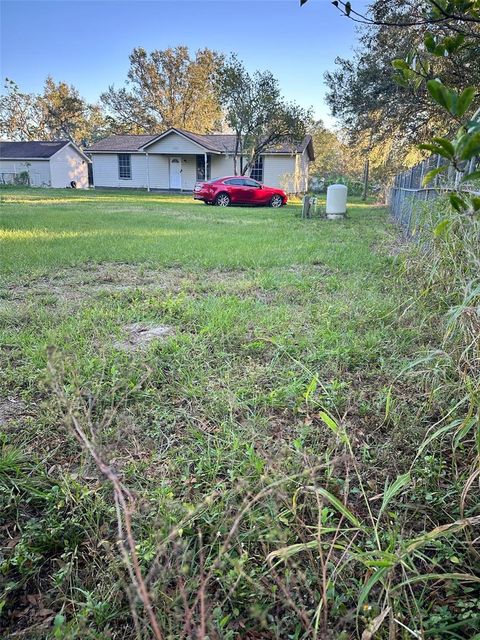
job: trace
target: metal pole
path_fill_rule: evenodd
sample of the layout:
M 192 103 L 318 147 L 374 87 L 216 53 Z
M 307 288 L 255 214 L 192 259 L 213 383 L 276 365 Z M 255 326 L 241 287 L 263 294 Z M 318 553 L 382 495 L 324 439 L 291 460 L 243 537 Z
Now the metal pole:
M 150 154 L 146 153 L 146 161 L 147 179 L 147 191 L 150 192 L 150 183 L 149 164 L 149 155 Z

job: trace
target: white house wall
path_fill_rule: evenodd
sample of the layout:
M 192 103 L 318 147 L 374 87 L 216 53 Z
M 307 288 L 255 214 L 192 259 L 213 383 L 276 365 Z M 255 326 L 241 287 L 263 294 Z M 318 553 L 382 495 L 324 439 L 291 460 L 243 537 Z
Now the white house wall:
M 300 162 L 300 171 L 298 183 L 300 193 L 301 192 L 308 192 L 309 170 L 309 159 L 307 151 L 305 149 L 304 153 L 299 156 Z
M 182 189 L 192 191 L 196 181 L 196 155 L 181 156 L 153 154 L 149 154 L 148 161 L 150 184 L 151 189 L 170 189 L 170 157 L 177 157 L 181 159 L 182 175 Z
M 120 179 L 118 168 L 118 154 L 92 154 L 94 187 L 138 188 L 147 188 L 146 154 L 131 154 L 131 179 Z
M 39 187 L 51 186 L 50 169 L 50 164 L 48 160 L 33 160 L 29 161 L 9 160 L 0 160 L 0 173 L 7 174 L 4 179 L 7 181 L 13 181 L 11 174 L 18 174 L 24 172 L 28 172 L 31 186 Z
M 293 155 L 264 155 L 264 170 L 263 181 L 266 185 L 283 189 L 290 193 L 306 192 L 308 182 L 308 155 L 305 153 Z M 148 183 L 147 174 L 147 163 L 145 154 L 131 154 L 132 180 L 118 179 L 118 155 L 106 153 L 92 154 L 94 183 L 96 187 L 137 188 L 147 188 Z M 203 155 L 197 147 L 193 153 L 186 155 L 179 153 L 154 153 L 149 151 L 160 142 L 149 147 L 148 162 L 148 174 L 151 189 L 170 189 L 170 157 L 177 157 L 181 159 L 182 165 L 182 189 L 186 191 L 192 191 L 196 181 L 196 155 Z M 211 154 L 211 178 L 218 178 L 233 175 L 233 156 Z M 176 140 L 183 140 L 180 136 L 176 136 Z
M 173 132 L 153 144 L 149 145 L 145 150 L 150 154 L 157 153 L 168 154 L 174 156 L 184 154 L 202 154 L 205 150 L 199 145 Z
M 66 145 L 50 159 L 50 164 L 51 186 L 61 188 L 69 186 L 72 181 L 76 182 L 78 188 L 88 188 L 88 165 L 85 159 L 78 153 L 76 149 L 69 145 Z
M 233 156 L 223 156 L 211 155 L 211 178 L 219 178 L 232 175 L 234 174 Z
M 162 155 L 148 155 L 148 165 L 150 181 L 150 187 L 153 189 L 169 189 L 169 158 Z
M 266 155 L 264 159 L 263 181 L 265 185 L 283 189 L 290 193 L 296 192 L 295 184 L 296 156 L 286 155 Z

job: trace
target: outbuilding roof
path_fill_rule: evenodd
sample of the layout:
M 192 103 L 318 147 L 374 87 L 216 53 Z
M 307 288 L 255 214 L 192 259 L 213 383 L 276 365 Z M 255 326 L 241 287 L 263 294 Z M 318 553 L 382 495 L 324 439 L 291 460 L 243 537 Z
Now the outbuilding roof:
M 69 143 L 68 139 L 61 141 L 24 141 L 18 142 L 0 141 L 0 158 L 5 159 L 48 159 Z

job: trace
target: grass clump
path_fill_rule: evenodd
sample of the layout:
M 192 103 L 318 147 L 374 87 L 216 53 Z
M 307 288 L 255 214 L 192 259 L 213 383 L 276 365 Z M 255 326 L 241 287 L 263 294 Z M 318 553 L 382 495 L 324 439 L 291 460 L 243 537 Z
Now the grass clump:
M 300 220 L 293 206 L 274 213 L 268 209 L 215 209 L 192 203 L 185 198 L 134 193 L 66 193 L 16 189 L 2 194 L 5 256 L 2 273 L 0 417 L 4 415 L 0 478 L 4 544 L 1 569 L 7 585 L 2 596 L 4 629 L 31 638 L 214 638 L 222 639 L 471 638 L 480 632 L 478 561 L 478 344 L 474 339 L 477 319 L 475 221 L 452 218 L 448 235 L 437 235 L 427 249 L 398 248 L 397 234 L 381 208 L 352 203 L 348 221 Z M 129 326 L 138 325 L 169 327 L 168 334 L 141 350 L 119 348 Z

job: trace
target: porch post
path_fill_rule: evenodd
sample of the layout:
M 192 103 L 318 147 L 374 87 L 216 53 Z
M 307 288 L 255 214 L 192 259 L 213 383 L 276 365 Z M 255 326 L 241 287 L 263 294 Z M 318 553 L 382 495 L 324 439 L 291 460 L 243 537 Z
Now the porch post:
M 204 153 L 204 178 L 206 182 L 208 178 L 207 171 L 207 166 L 208 162 L 207 157 L 207 153 Z
M 147 182 L 147 191 L 150 192 L 150 183 L 149 164 L 149 155 L 150 154 L 146 153 L 146 164 Z

